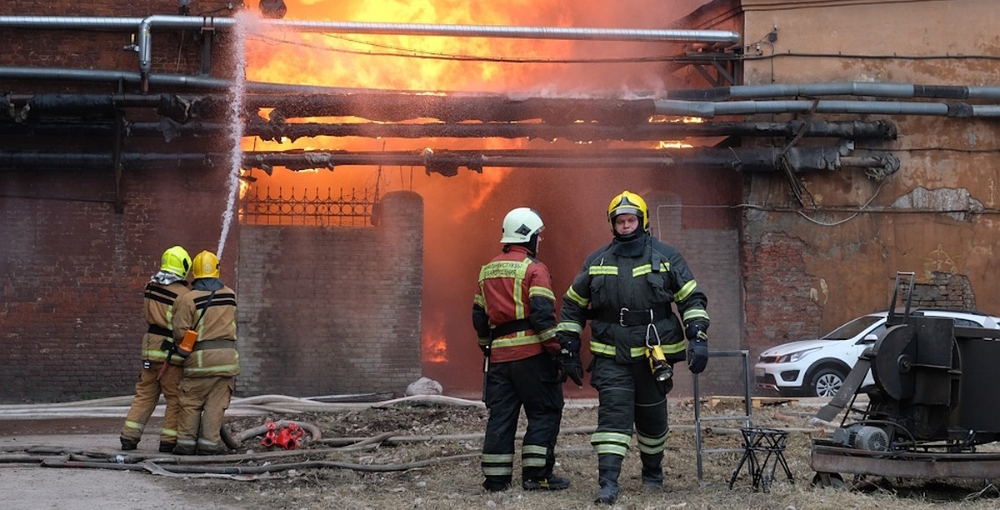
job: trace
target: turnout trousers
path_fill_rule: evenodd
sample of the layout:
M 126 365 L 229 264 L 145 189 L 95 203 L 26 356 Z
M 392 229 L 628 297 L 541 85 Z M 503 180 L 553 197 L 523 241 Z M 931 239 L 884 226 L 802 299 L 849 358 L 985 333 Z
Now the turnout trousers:
M 229 406 L 234 386 L 234 376 L 218 376 L 214 377 L 185 377 L 180 382 L 180 407 L 177 444 L 173 453 L 184 454 L 217 454 L 227 449 L 222 443 L 221 434 L 225 411 Z
M 610 484 L 616 486 L 623 459 L 630 446 L 633 429 L 637 436 L 643 468 L 642 475 L 644 484 L 662 484 L 663 477 L 661 464 L 668 434 L 668 419 L 666 403 L 666 388 L 655 381 L 648 364 L 642 360 L 629 364 L 621 364 L 609 357 L 595 356 L 590 384 L 597 389 L 599 401 L 597 428 L 590 441 L 598 454 L 599 483 L 603 486 Z
M 140 380 L 136 383 L 134 396 L 123 426 L 120 433 L 121 438 L 138 444 L 144 431 L 145 426 L 158 404 L 161 393 L 164 397 L 166 404 L 160 436 L 161 443 L 173 445 L 177 438 L 177 424 L 179 412 L 179 384 L 183 374 L 183 367 L 174 365 L 168 366 L 161 379 L 157 380 L 157 376 L 164 362 L 151 362 L 149 368 L 142 368 L 140 375 Z
M 483 447 L 482 470 L 487 482 L 483 484 L 497 487 L 509 485 L 512 479 L 516 435 L 520 411 L 523 406 L 527 420 L 527 425 L 522 444 L 521 462 L 523 480 L 547 478 L 551 474 L 555 463 L 554 449 L 559 431 L 564 403 L 563 395 L 554 364 L 549 354 L 539 354 L 526 359 L 495 364 L 491 365 L 487 374 L 486 403 L 489 413 Z

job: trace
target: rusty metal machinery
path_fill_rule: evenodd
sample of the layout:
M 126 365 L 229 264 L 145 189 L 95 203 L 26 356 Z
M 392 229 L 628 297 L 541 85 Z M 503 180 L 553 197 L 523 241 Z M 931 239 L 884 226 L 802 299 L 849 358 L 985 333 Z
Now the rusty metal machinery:
M 977 447 L 1000 440 L 1000 406 L 996 405 L 996 388 L 1000 387 L 1000 330 L 957 326 L 951 318 L 925 317 L 910 312 L 909 296 L 903 313 L 890 312 L 885 330 L 862 355 L 836 396 L 815 417 L 830 422 L 846 408 L 847 412 L 831 439 L 813 440 L 810 465 L 817 474 L 813 481 L 819 485 L 835 485 L 843 482 L 840 473 L 914 479 L 967 478 L 983 479 L 1000 477 L 1000 453 L 977 452 Z M 892 303 L 900 290 L 900 275 L 909 275 L 912 290 L 913 273 L 899 273 Z M 858 394 L 867 394 L 869 403 L 863 407 L 856 407 Z M 860 387 L 870 369 L 875 385 Z

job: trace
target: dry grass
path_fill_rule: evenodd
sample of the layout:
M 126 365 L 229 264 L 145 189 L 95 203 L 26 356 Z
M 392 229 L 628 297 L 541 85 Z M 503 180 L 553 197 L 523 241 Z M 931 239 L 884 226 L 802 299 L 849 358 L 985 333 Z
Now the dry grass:
M 589 445 L 589 434 L 571 433 L 560 436 L 557 473 L 570 477 L 573 484 L 567 491 L 549 493 L 527 492 L 517 487 L 503 493 L 492 494 L 481 492 L 478 453 L 482 445 L 478 438 L 397 443 L 363 450 L 330 450 L 312 458 L 375 466 L 467 455 L 456 460 L 446 460 L 426 467 L 392 472 L 365 472 L 348 469 L 319 469 L 285 470 L 250 483 L 213 479 L 176 480 L 180 489 L 218 502 L 250 508 L 307 510 L 332 508 L 351 509 L 421 508 L 453 510 L 472 508 L 495 508 L 532 510 L 592 508 L 596 487 L 596 457 Z M 731 491 L 727 483 L 740 458 L 738 453 L 705 454 L 703 484 L 697 481 L 692 405 L 672 403 L 670 409 L 672 427 L 665 464 L 665 492 L 652 494 L 641 492 L 638 452 L 631 451 L 625 462 L 621 495 L 615 509 L 779 509 L 840 510 L 857 508 L 908 509 L 937 508 L 942 502 L 957 508 L 990 509 L 997 507 L 997 489 L 976 481 L 923 482 L 917 481 L 847 480 L 848 490 L 821 489 L 810 486 L 814 474 L 809 467 L 810 436 L 802 432 L 791 433 L 785 455 L 794 476 L 794 485 L 779 475 L 768 493 L 752 490 L 749 474 L 744 470 Z M 397 436 L 482 434 L 487 411 L 477 408 L 431 406 L 417 407 L 406 406 L 326 415 L 276 417 L 302 420 L 318 425 L 326 437 L 371 437 L 386 433 Z M 816 408 L 788 405 L 755 409 L 754 424 L 761 427 L 808 428 L 808 419 Z M 595 426 L 596 407 L 568 408 L 564 413 L 563 430 Z M 738 448 L 741 440 L 737 434 L 704 432 L 705 448 Z M 727 404 L 703 411 L 707 414 L 742 415 L 741 408 Z M 260 424 L 260 419 L 229 422 L 236 431 Z M 712 422 L 721 427 L 739 427 L 739 422 Z M 251 439 L 243 447 L 261 449 Z

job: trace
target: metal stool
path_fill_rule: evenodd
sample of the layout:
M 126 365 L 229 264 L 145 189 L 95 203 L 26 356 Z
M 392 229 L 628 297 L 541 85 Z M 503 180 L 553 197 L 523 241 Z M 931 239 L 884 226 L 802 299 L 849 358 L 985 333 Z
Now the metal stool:
M 747 463 L 752 479 L 752 489 L 756 491 L 761 489 L 765 492 L 769 492 L 778 465 L 781 465 L 788 480 L 794 484 L 793 477 L 783 455 L 785 449 L 788 432 L 776 429 L 754 428 L 740 428 L 744 443 L 744 453 L 729 482 L 729 486 L 731 490 L 743 466 Z M 766 472 L 770 463 L 770 473 Z

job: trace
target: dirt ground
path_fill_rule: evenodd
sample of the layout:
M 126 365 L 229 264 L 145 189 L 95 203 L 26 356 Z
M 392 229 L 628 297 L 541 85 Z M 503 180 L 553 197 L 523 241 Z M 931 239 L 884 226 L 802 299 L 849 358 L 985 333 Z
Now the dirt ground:
M 0 508 L 53 508 L 83 510 L 115 508 L 157 501 L 159 510 L 197 507 L 204 509 L 268 508 L 289 510 L 415 508 L 440 509 L 497 508 L 529 510 L 597 507 L 592 503 L 596 488 L 596 456 L 589 444 L 589 433 L 596 423 L 596 408 L 590 403 L 568 402 L 557 451 L 557 473 L 572 479 L 572 487 L 562 492 L 526 492 L 517 485 L 504 493 L 484 493 L 480 488 L 479 452 L 487 411 L 479 406 L 410 403 L 371 407 L 343 412 L 231 417 L 226 421 L 236 437 L 271 420 L 289 419 L 318 427 L 322 439 L 289 451 L 263 448 L 260 437 L 247 438 L 233 454 L 222 457 L 176 457 L 157 453 L 155 434 L 148 434 L 136 452 L 122 452 L 116 447 L 120 419 L 12 421 L 0 422 L 0 482 L 4 487 Z M 996 508 L 1000 492 L 985 480 L 909 481 L 847 478 L 846 489 L 812 487 L 813 472 L 809 468 L 810 439 L 823 434 L 809 420 L 819 406 L 793 402 L 753 409 L 754 426 L 789 429 L 785 454 L 795 482 L 788 482 L 779 467 L 769 491 L 754 490 L 745 467 L 731 490 L 727 485 L 740 458 L 740 453 L 703 454 L 703 480 L 698 483 L 694 428 L 694 407 L 690 400 L 673 399 L 670 406 L 671 430 L 665 462 L 665 491 L 651 494 L 641 490 L 638 453 L 633 449 L 625 460 L 621 496 L 614 509 L 842 509 L 853 508 L 911 509 L 938 507 L 942 502 L 956 508 L 981 509 Z M 705 421 L 704 449 L 740 448 L 740 420 Z M 737 417 L 743 414 L 742 405 L 727 401 L 711 407 L 707 402 L 702 407 L 703 417 Z M 153 473 L 157 465 L 171 471 L 190 471 L 183 474 Z M 107 460 L 123 453 L 131 454 L 120 464 Z

